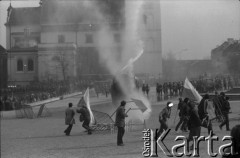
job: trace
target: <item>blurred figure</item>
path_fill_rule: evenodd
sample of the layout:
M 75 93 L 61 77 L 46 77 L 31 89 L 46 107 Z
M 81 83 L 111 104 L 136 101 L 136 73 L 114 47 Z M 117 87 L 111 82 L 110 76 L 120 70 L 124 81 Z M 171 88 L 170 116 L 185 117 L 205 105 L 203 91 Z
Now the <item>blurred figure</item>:
M 129 117 L 128 116 L 125 112 L 125 109 L 126 101 L 123 100 L 118 108 L 117 108 L 116 112 L 115 127 L 116 125 L 118 129 L 117 140 L 117 145 L 120 146 L 124 146 L 123 142 L 123 138 L 125 131 L 125 117 Z
M 146 91 L 146 87 L 144 83 L 142 86 L 142 91 L 144 95 Z
M 189 102 L 188 104 L 187 104 L 190 109 L 189 112 L 188 128 L 190 130 L 188 140 L 188 145 L 190 141 L 192 141 L 194 136 L 195 136 L 199 137 L 201 132 L 201 121 L 198 114 L 197 109 L 196 109 L 194 104 Z M 193 143 L 191 147 L 190 145 L 190 150 L 193 150 Z
M 225 124 L 226 126 L 226 130 L 229 131 L 230 131 L 229 126 L 229 116 L 228 115 L 231 108 L 230 105 L 229 101 L 229 97 L 226 97 L 225 103 L 223 104 L 222 109 L 222 113 L 224 117 L 224 121 L 220 124 L 219 128 L 222 130 L 222 128 Z
M 231 148 L 225 148 L 227 149 L 223 152 L 225 153 L 223 156 L 223 158 L 239 158 L 240 156 L 240 125 L 236 125 L 236 126 L 232 128 L 231 133 L 232 140 L 233 144 L 233 154 L 229 154 L 231 155 L 228 154 L 231 153 Z M 226 155 L 230 155 L 228 156 L 224 156 Z
M 68 136 L 69 136 L 72 129 L 73 124 L 75 124 L 75 120 L 74 117 L 75 113 L 73 109 L 72 108 L 72 103 L 69 103 L 69 107 L 65 110 L 65 124 L 68 125 L 67 129 L 63 132 Z
M 148 84 L 146 84 L 145 90 L 148 97 L 150 89 L 150 88 Z
M 161 111 L 159 115 L 160 129 L 159 129 L 157 134 L 157 138 L 162 134 L 163 130 L 167 130 L 168 128 L 167 120 L 170 118 L 171 112 L 171 108 L 173 105 L 173 103 L 171 102 L 167 102 L 167 106 Z

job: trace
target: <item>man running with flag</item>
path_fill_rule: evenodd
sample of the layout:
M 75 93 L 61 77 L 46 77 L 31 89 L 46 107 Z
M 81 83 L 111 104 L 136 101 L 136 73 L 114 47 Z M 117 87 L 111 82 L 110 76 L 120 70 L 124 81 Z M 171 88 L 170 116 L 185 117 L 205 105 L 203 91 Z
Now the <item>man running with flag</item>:
M 80 122 L 83 122 L 82 127 L 86 129 L 88 132 L 88 134 L 92 134 L 92 131 L 89 125 L 93 123 L 94 119 L 94 117 L 91 110 L 90 106 L 89 95 L 89 89 L 88 87 L 84 95 L 80 100 L 78 104 L 78 107 L 80 107 L 80 109 L 77 109 L 77 113 L 80 113 Z

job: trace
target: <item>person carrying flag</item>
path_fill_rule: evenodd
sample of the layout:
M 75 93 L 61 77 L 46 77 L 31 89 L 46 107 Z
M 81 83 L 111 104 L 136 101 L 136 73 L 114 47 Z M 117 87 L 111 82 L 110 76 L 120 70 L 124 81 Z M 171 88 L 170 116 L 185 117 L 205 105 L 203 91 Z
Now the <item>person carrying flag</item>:
M 120 146 L 124 146 L 123 141 L 122 139 L 125 132 L 125 117 L 127 117 L 129 116 L 125 113 L 125 109 L 126 101 L 122 100 L 120 105 L 117 109 L 116 111 L 116 115 L 115 126 L 117 126 L 118 130 L 117 139 L 117 145 Z
M 90 127 L 89 128 L 90 120 L 91 120 L 90 117 L 90 113 L 87 107 L 86 108 L 86 104 L 83 98 L 83 96 L 80 101 L 81 104 L 80 107 L 81 105 L 80 109 L 75 110 L 78 112 L 76 113 L 80 113 L 80 117 L 79 118 L 80 122 L 83 122 L 82 127 L 86 129 L 89 135 L 92 134 L 92 131 Z

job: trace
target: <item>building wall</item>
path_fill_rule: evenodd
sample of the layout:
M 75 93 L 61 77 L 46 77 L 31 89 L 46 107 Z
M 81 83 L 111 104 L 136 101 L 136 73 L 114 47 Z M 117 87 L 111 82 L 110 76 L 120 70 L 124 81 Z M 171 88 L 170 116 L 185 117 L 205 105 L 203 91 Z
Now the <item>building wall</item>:
M 38 60 L 36 52 L 12 52 L 11 55 L 8 52 L 8 78 L 9 84 L 20 85 L 24 85 L 29 83 L 37 78 L 37 72 L 38 68 L 37 61 Z M 34 71 L 28 71 L 27 68 L 28 63 L 28 59 L 33 59 L 34 63 Z M 17 71 L 17 63 L 18 59 L 22 59 L 23 61 L 23 71 Z
M 45 81 L 50 79 L 55 80 L 63 80 L 65 74 L 65 79 L 73 77 L 76 77 L 76 65 L 75 61 L 76 57 L 76 46 L 73 44 L 39 44 L 38 59 L 38 75 L 39 81 Z M 65 73 L 63 73 L 63 69 L 65 69 Z
M 161 36 L 161 32 L 160 5 L 160 1 L 145 1 L 144 5 L 142 7 L 143 10 L 140 16 L 141 25 L 142 25 L 140 28 L 141 30 L 144 44 L 144 53 L 136 63 L 136 73 L 147 73 L 156 77 L 162 77 L 162 53 Z

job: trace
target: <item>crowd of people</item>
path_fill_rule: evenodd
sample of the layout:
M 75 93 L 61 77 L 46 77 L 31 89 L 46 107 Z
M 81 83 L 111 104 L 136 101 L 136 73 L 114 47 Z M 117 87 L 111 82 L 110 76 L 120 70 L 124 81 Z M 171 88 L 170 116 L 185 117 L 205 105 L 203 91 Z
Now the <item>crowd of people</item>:
M 25 86 L 12 86 L 1 90 L 0 101 L 0 105 L 1 109 L 0 110 L 3 111 L 13 110 L 18 108 L 25 104 L 31 103 L 48 99 L 55 97 L 57 97 L 75 92 L 83 91 L 87 89 L 87 87 L 91 87 L 90 88 L 94 87 L 98 96 L 99 93 L 105 94 L 104 95 L 108 96 L 109 92 L 109 82 L 104 82 L 92 80 L 77 80 L 73 81 L 55 81 L 35 82 Z
M 226 131 L 230 131 L 229 122 L 229 118 L 228 116 L 231 108 L 230 105 L 229 101 L 229 97 L 226 97 L 224 92 L 221 92 L 219 96 L 218 92 L 213 98 L 209 98 L 209 94 L 205 94 L 199 104 L 197 104 L 192 100 L 188 98 L 179 98 L 178 109 L 179 121 L 175 127 L 175 131 L 178 132 L 180 126 L 180 128 L 181 132 L 188 132 L 189 130 L 189 135 L 188 140 L 189 142 L 193 140 L 194 136 L 198 136 L 199 138 L 201 131 L 201 127 L 207 128 L 208 130 L 208 134 L 211 135 L 216 135 L 213 131 L 212 121 L 216 119 L 219 123 L 219 127 L 222 131 L 222 126 L 226 126 Z M 160 129 L 158 135 L 159 137 L 163 131 L 164 130 L 168 129 L 168 126 L 167 121 L 170 117 L 171 113 L 171 106 L 172 106 L 171 102 L 168 102 L 166 107 L 161 111 L 159 115 Z M 212 106 L 209 104 L 210 100 L 213 101 L 213 108 L 209 107 Z M 189 148 L 193 150 L 193 145 Z M 213 113 L 216 115 L 212 116 L 212 114 Z M 208 109 L 212 109 L 214 111 L 212 111 Z

